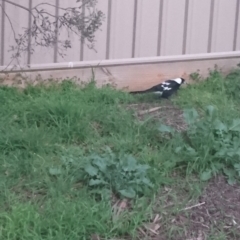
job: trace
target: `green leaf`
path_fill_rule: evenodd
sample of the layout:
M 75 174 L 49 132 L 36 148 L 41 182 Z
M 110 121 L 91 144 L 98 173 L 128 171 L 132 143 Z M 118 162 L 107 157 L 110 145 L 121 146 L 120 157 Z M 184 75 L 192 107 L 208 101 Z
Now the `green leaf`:
M 227 181 L 229 185 L 233 185 L 237 182 L 236 181 L 235 177 L 231 176 L 230 176 Z
M 131 188 L 127 189 L 124 189 L 119 191 L 119 193 L 123 196 L 127 198 L 134 198 L 136 196 L 136 192 Z
M 54 176 L 59 175 L 62 173 L 61 169 L 57 168 L 50 168 L 49 170 L 49 174 Z
M 90 187 L 91 186 L 95 186 L 103 184 L 106 184 L 106 182 L 102 180 L 98 179 L 94 180 L 95 179 L 91 179 L 89 182 Z
M 224 168 L 223 170 L 224 174 L 228 177 L 228 184 L 230 185 L 234 185 L 236 183 L 235 174 L 236 176 L 236 171 L 234 169 L 230 169 Z
M 179 153 L 182 149 L 182 147 L 178 147 L 175 149 L 175 153 Z
M 218 163 L 215 162 L 214 164 L 211 164 L 211 168 L 213 173 L 217 173 L 224 168 L 224 164 L 220 163 L 216 162 Z
M 216 110 L 214 106 L 210 105 L 208 107 L 207 105 L 206 111 L 207 115 L 212 119 L 213 119 L 214 114 Z
M 148 178 L 144 177 L 142 181 L 143 183 L 151 188 L 153 187 L 153 184 L 152 183 Z
M 240 132 L 240 119 L 234 119 L 232 124 L 229 129 L 229 130 L 234 131 Z
M 215 156 L 218 157 L 222 157 L 226 156 L 227 152 L 227 150 L 228 149 L 224 148 L 222 149 L 217 152 L 216 152 Z
M 169 126 L 163 124 L 162 123 L 158 129 L 160 132 L 165 133 L 171 133 L 175 130 Z
M 84 168 L 85 172 L 87 172 L 91 177 L 92 175 L 92 177 L 97 175 L 98 171 L 98 169 L 94 167 L 90 164 L 86 165 Z
M 230 150 L 229 149 L 227 153 L 226 151 L 226 155 L 231 158 L 236 154 L 232 151 Z
M 196 153 L 195 149 L 191 148 L 193 147 L 187 146 L 186 149 L 189 155 L 192 156 L 196 156 L 197 155 L 197 151 Z
M 150 166 L 146 164 L 141 164 L 143 165 L 139 165 L 139 169 L 141 172 L 145 172 L 152 167 L 150 167 Z
M 163 167 L 169 169 L 170 168 L 171 169 L 175 167 L 176 167 L 177 163 L 176 161 L 164 161 L 163 163 Z
M 227 126 L 224 124 L 218 119 L 217 118 L 214 122 L 214 127 L 216 130 L 223 131 L 227 131 Z
M 128 155 L 126 159 L 124 159 L 123 164 L 123 170 L 127 172 L 128 171 L 135 171 L 137 168 L 137 162 L 135 158 L 131 155 Z
M 183 113 L 184 118 L 187 123 L 187 124 L 191 125 L 191 124 L 195 123 L 198 117 L 198 114 L 196 110 L 194 109 L 185 109 Z
M 93 160 L 94 165 L 96 165 L 101 172 L 105 173 L 107 169 L 107 167 L 106 160 L 98 156 L 96 156 Z
M 201 174 L 200 179 L 203 181 L 209 181 L 207 180 L 211 179 L 212 175 L 212 171 L 210 170 L 206 170 L 208 171 L 205 171 Z
M 240 164 L 234 164 L 234 168 L 238 171 L 240 171 Z

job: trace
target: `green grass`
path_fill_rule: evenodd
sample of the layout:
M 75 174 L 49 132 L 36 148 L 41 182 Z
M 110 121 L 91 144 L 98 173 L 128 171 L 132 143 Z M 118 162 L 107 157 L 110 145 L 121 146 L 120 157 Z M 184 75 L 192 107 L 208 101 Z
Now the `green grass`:
M 232 88 L 227 85 L 224 77 L 217 71 L 211 72 L 208 80 L 182 89 L 171 101 L 182 108 L 195 108 L 204 119 L 197 127 L 197 137 L 192 127 L 187 133 L 187 141 L 183 134 L 173 132 L 169 140 L 159 129 L 159 123 L 150 119 L 143 121 L 137 120 L 130 111 L 126 111 L 126 106 L 130 103 L 147 101 L 143 96 L 135 96 L 107 87 L 98 90 L 92 82 L 81 89 L 68 81 L 58 85 L 28 87 L 22 91 L 11 87 L 0 87 L 0 192 L 0 239 L 18 240 L 37 239 L 72 239 L 90 239 L 91 234 L 97 234 L 105 239 L 128 236 L 135 237 L 139 226 L 151 219 L 159 190 L 163 185 L 174 186 L 177 178 L 186 178 L 186 186 L 180 185 L 178 189 L 187 189 L 182 202 L 177 205 L 182 207 L 186 202 L 200 194 L 199 180 L 194 182 L 194 186 L 188 179 L 197 174 L 199 179 L 206 180 L 216 173 L 230 171 L 229 176 L 230 182 L 238 179 L 238 154 L 232 146 L 233 155 L 228 157 L 229 161 L 224 161 L 226 156 L 217 157 L 212 155 L 216 148 L 224 145 L 213 146 L 216 139 L 211 123 L 217 119 L 231 129 L 232 120 L 240 118 L 237 89 L 240 85 L 237 80 L 240 75 L 237 70 L 227 79 L 236 86 Z M 118 214 L 112 212 L 111 192 L 120 198 L 126 196 L 131 197 L 132 209 Z M 211 104 L 217 111 L 217 117 L 209 120 L 205 108 Z M 235 132 L 227 131 L 225 135 L 232 134 L 226 148 L 235 144 L 232 139 L 238 139 L 238 125 Z M 205 136 L 200 134 L 204 127 L 203 133 L 212 133 L 208 144 L 201 139 Z M 172 198 L 174 202 L 178 202 L 178 196 L 173 193 Z M 172 178 L 172 173 L 178 171 L 178 177 Z M 148 102 L 158 102 L 149 97 Z M 170 226 L 166 231 L 171 235 Z M 195 153 L 188 147 L 193 146 Z M 179 211 L 171 208 L 170 212 Z M 163 211 L 160 206 L 159 211 Z
M 46 87 L 29 87 L 23 91 L 12 88 L 0 87 L 0 110 L 1 114 L 0 133 L 1 189 L 0 200 L 2 208 L 0 216 L 0 223 L 2 227 L 0 233 L 1 239 L 89 239 L 90 234 L 97 233 L 105 237 L 125 234 L 133 232 L 141 221 L 144 210 L 139 213 L 133 209 L 134 216 L 128 214 L 112 221 L 111 201 L 100 194 L 103 199 L 99 202 L 99 196 L 88 190 L 88 186 L 81 183 L 88 180 L 81 177 L 81 170 L 85 163 L 89 161 L 87 157 L 91 154 L 100 154 L 106 152 L 110 148 L 112 152 L 136 155 L 143 150 L 143 154 L 137 158 L 143 162 L 152 160 L 153 156 L 143 159 L 148 151 L 146 146 L 150 144 L 156 148 L 153 152 L 160 148 L 159 143 L 161 139 L 156 132 L 156 127 L 148 122 L 142 123 L 137 122 L 130 112 L 125 111 L 123 106 L 133 100 L 129 94 L 120 92 L 107 87 L 100 90 L 96 89 L 91 83 L 82 90 L 67 81 L 61 85 Z M 74 162 L 74 166 L 66 166 Z

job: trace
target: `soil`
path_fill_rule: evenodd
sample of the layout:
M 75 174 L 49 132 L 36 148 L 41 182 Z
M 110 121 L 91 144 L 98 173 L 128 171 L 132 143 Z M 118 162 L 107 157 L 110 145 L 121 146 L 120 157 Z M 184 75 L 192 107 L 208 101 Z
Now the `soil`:
M 165 240 L 169 239 L 176 240 L 203 240 L 212 239 L 216 240 L 220 239 L 235 240 L 240 240 L 240 185 L 230 186 L 223 176 L 218 176 L 210 181 L 201 196 L 197 199 L 198 201 L 183 212 L 178 214 L 168 223 L 175 227 L 175 229 L 183 229 L 175 234 L 171 234 L 172 237 L 168 238 L 166 235 L 166 229 L 162 228 L 155 237 L 148 239 L 161 240 Z
M 211 239 L 215 240 L 219 239 L 240 240 L 240 184 L 232 186 L 227 183 L 226 179 L 222 176 L 217 176 L 208 183 L 200 197 L 197 200 L 190 208 L 179 212 L 174 216 L 169 217 L 169 222 L 162 223 L 161 216 L 159 217 L 159 213 L 156 213 L 155 222 L 152 223 L 152 227 L 149 227 L 148 232 L 144 227 L 140 229 L 140 239 L 159 240 L 166 240 L 170 239 L 177 240 L 204 240 Z M 167 125 L 174 127 L 178 131 L 183 131 L 187 129 L 187 126 L 183 118 L 183 113 L 181 109 L 167 102 L 167 103 L 160 105 L 156 103 L 149 103 L 133 104 L 128 107 L 135 112 L 136 117 L 141 120 L 150 116 L 157 120 L 161 121 Z M 176 229 L 169 235 L 169 229 Z M 155 109 L 151 113 L 151 109 Z M 160 108 L 156 110 L 157 107 L 161 107 Z
M 182 109 L 181 109 L 176 106 L 175 106 L 170 102 L 166 100 L 164 104 L 154 103 L 146 103 L 132 104 L 128 106 L 128 109 L 130 109 L 134 111 L 136 116 L 139 120 L 144 120 L 144 118 L 148 117 L 152 117 L 153 119 L 163 123 L 174 128 L 178 131 L 182 131 L 186 130 L 187 126 L 185 122 L 183 117 L 183 113 Z

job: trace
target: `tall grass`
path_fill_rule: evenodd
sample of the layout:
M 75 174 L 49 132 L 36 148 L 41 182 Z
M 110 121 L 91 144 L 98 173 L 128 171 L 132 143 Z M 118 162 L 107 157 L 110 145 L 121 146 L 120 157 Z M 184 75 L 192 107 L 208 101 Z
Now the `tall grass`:
M 0 165 L 1 190 L 0 199 L 2 209 L 0 213 L 1 239 L 89 239 L 90 235 L 95 233 L 114 236 L 116 233 L 123 234 L 134 230 L 139 220 L 134 219 L 143 213 L 135 213 L 135 217 L 126 216 L 112 223 L 111 199 L 103 200 L 99 202 L 88 193 L 87 188 L 78 181 L 80 172 L 76 171 L 87 162 L 85 157 L 93 153 L 100 154 L 109 148 L 116 152 L 129 153 L 136 155 L 150 145 L 160 147 L 159 141 L 160 137 L 156 130 L 156 126 L 148 122 L 140 123 L 133 117 L 132 113 L 125 110 L 124 105 L 134 100 L 129 94 L 118 91 L 108 87 L 98 89 L 91 83 L 83 88 L 78 87 L 70 82 L 64 82 L 59 85 L 52 85 L 47 87 L 41 86 L 36 87 L 30 86 L 23 90 L 19 90 L 15 88 L 0 87 Z M 63 164 L 64 159 L 71 163 L 72 158 L 76 162 L 75 169 L 67 170 L 62 174 L 58 174 L 58 170 Z

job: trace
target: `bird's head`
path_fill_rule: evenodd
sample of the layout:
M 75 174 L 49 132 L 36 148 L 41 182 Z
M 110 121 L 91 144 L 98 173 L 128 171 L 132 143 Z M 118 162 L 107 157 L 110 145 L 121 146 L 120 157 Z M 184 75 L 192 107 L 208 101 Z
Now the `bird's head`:
M 180 85 L 182 85 L 185 81 L 185 79 L 181 78 L 174 78 L 176 79 L 171 79 Z
M 181 80 L 181 84 L 184 84 L 185 80 L 186 79 L 180 78 Z

